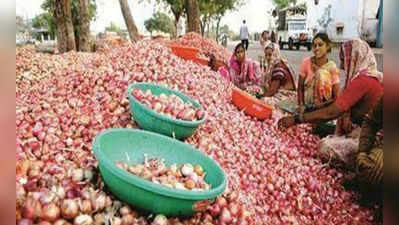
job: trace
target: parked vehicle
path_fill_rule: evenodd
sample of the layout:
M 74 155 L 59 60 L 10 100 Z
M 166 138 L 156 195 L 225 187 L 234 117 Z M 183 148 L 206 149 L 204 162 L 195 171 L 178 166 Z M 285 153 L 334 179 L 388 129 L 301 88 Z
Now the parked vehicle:
M 294 47 L 299 50 L 301 46 L 305 46 L 309 50 L 311 50 L 311 44 L 313 36 L 307 25 L 306 9 L 304 9 L 299 6 L 294 6 L 296 7 L 291 7 L 280 10 L 278 16 L 278 20 L 277 39 L 281 50 L 287 45 L 291 51 Z

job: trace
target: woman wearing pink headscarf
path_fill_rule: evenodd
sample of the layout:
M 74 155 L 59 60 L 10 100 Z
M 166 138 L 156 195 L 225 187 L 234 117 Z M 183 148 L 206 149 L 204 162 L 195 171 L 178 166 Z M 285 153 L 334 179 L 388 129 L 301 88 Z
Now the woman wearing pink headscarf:
M 239 88 L 246 91 L 253 88 L 255 86 L 260 88 L 261 72 L 259 64 L 255 61 L 252 60 L 247 57 L 246 52 L 244 46 L 240 43 L 235 47 L 233 55 L 230 59 L 227 67 L 220 68 L 219 71 L 223 76 L 235 84 Z

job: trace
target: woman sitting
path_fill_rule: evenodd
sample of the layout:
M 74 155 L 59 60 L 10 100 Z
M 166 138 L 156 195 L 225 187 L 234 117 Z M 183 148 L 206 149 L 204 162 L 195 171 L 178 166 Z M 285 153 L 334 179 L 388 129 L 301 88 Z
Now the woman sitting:
M 279 51 L 278 46 L 271 42 L 264 50 L 265 56 L 265 66 L 264 70 L 266 91 L 265 90 L 264 96 L 271 97 L 281 90 L 296 91 L 296 80 L 297 76 L 293 70 L 289 65 L 287 61 L 282 58 Z
M 360 125 L 365 115 L 375 107 L 383 94 L 383 85 L 382 87 L 383 74 L 377 71 L 377 66 L 375 57 L 372 50 L 366 42 L 360 39 L 356 39 L 344 43 L 341 48 L 340 56 L 341 62 L 341 68 L 345 70 L 346 76 L 346 82 L 345 89 L 333 103 L 321 109 L 306 113 L 301 112 L 297 115 L 282 118 L 278 123 L 280 128 L 287 128 L 299 123 L 320 123 L 333 120 L 348 112 L 350 121 Z M 356 142 L 351 146 L 340 144 L 346 141 L 350 137 L 340 136 L 328 146 L 328 151 L 321 148 L 320 152 L 326 152 L 324 155 L 331 157 L 339 157 L 336 161 L 342 161 L 346 167 L 353 168 L 355 161 L 355 156 L 358 150 Z M 320 142 L 325 143 L 330 136 Z M 354 140 L 359 141 L 355 137 Z M 343 158 L 350 160 L 342 160 Z M 342 141 L 338 140 L 340 137 Z M 344 149 L 343 146 L 348 149 Z
M 259 84 L 260 85 L 261 72 L 259 64 L 255 61 L 252 60 L 247 57 L 245 48 L 240 42 L 235 48 L 232 56 L 228 64 L 227 68 L 225 67 L 219 69 L 220 73 L 229 80 L 231 81 L 239 88 L 246 91 L 254 86 L 258 86 L 260 90 Z
M 329 104 L 337 98 L 339 91 L 339 70 L 334 62 L 328 59 L 327 56 L 331 51 L 331 42 L 326 33 L 318 33 L 313 40 L 313 49 L 314 56 L 306 58 L 303 61 L 300 68 L 300 72 L 298 88 L 298 103 L 300 111 L 305 111 L 305 108 L 317 109 Z

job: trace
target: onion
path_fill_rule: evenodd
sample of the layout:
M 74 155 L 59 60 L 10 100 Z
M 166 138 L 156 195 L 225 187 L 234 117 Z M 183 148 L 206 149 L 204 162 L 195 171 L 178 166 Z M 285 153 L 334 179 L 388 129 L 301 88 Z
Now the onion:
M 32 225 L 33 224 L 32 220 L 26 219 L 22 219 L 18 221 L 17 225 Z
M 111 225 L 122 225 L 122 219 L 118 217 L 113 217 L 111 220 Z
M 92 205 L 90 200 L 86 199 L 80 202 L 80 211 L 85 214 L 90 214 L 92 211 Z
M 134 220 L 134 218 L 131 214 L 126 214 L 128 215 L 124 215 L 122 218 L 122 224 L 124 225 L 128 225 L 133 224 Z
M 53 225 L 70 225 L 70 223 L 63 219 L 60 219 L 56 221 Z
M 232 219 L 230 212 L 227 208 L 223 208 L 219 219 L 220 219 L 220 222 L 225 223 L 229 223 L 233 220 Z
M 55 203 L 51 203 L 44 206 L 43 209 L 42 213 L 41 218 L 47 221 L 52 222 L 56 221 L 59 218 L 60 214 L 60 210 L 56 204 Z
M 167 225 L 168 223 L 167 219 L 164 215 L 160 214 L 156 215 L 156 216 L 151 224 L 152 225 Z
M 94 209 L 94 210 L 99 211 L 105 208 L 106 204 L 106 196 L 102 194 L 98 194 L 98 195 L 93 197 L 91 201 L 92 205 Z
M 91 216 L 87 215 L 81 215 L 77 216 L 74 220 L 74 225 L 91 225 L 93 224 L 93 220 Z
M 78 205 L 75 200 L 70 199 L 67 199 L 63 200 L 60 207 L 61 209 L 61 213 L 64 218 L 69 219 L 75 218 L 78 214 Z
M 224 197 L 228 205 L 221 208 L 215 201 L 208 209 L 197 213 L 190 218 L 180 220 L 181 224 L 228 224 L 221 221 L 222 210 L 227 209 L 232 219 L 231 224 L 355 224 L 370 225 L 378 223 L 373 216 L 373 208 L 360 207 L 354 200 L 354 194 L 342 188 L 342 173 L 323 165 L 318 155 L 319 138 L 311 133 L 312 127 L 305 124 L 282 131 L 277 128 L 277 121 L 285 114 L 274 108 L 272 118 L 261 121 L 246 115 L 231 103 L 233 85 L 207 67 L 176 57 L 165 45 L 171 44 L 157 41 L 144 40 L 117 47 L 109 46 L 95 53 L 70 52 L 57 55 L 36 53 L 33 47 L 16 48 L 16 187 L 17 199 L 16 218 L 19 223 L 24 213 L 35 219 L 24 218 L 34 223 L 41 219 L 25 207 L 31 197 L 43 206 L 52 203 L 60 207 L 62 216 L 62 206 L 66 196 L 78 203 L 78 211 L 70 221 L 81 213 L 89 215 L 81 206 L 82 200 L 96 201 L 99 194 L 104 194 L 105 186 L 101 176 L 97 176 L 98 164 L 91 150 L 93 138 L 101 131 L 113 127 L 140 128 L 131 118 L 126 91 L 129 84 L 137 82 L 151 82 L 178 90 L 201 104 L 201 109 L 194 109 L 174 95 L 150 96 L 144 93 L 136 98 L 151 108 L 156 101 L 159 112 L 171 117 L 179 116 L 195 120 L 207 117 L 206 123 L 201 124 L 193 135 L 183 141 L 197 148 L 217 162 L 226 174 L 228 182 Z M 228 61 L 231 55 L 221 46 L 195 34 L 187 34 L 177 41 L 183 45 L 200 47 L 199 57 L 206 57 L 206 51 L 214 53 L 219 60 Z M 176 170 L 162 175 L 164 171 L 146 171 L 147 179 L 183 189 L 187 179 L 196 180 L 194 174 L 199 175 L 195 165 L 191 176 L 184 176 L 176 164 Z M 103 208 L 99 212 L 112 222 L 115 217 L 111 215 L 121 207 L 114 204 L 110 207 L 111 199 L 106 195 L 104 207 L 91 204 L 91 214 L 98 208 Z M 132 224 L 149 224 L 148 218 L 138 215 L 135 210 L 131 210 Z M 72 168 L 71 172 L 78 168 L 83 169 L 83 179 L 79 173 L 74 177 L 66 171 Z M 200 176 L 195 188 L 206 189 L 207 185 L 202 183 Z M 159 176 L 177 177 L 177 182 L 163 179 Z M 71 223 L 58 219 L 54 224 L 58 225 Z M 52 199 L 47 193 L 49 188 L 57 196 Z M 274 104 L 282 100 L 273 97 L 269 99 Z M 235 216 L 236 206 L 240 209 Z
M 41 217 L 42 213 L 42 207 L 41 202 L 29 197 L 25 203 L 22 213 L 22 215 L 23 217 L 28 219 L 33 220 L 37 218 Z
M 227 200 L 223 197 L 218 197 L 216 200 L 216 204 L 221 208 L 226 207 L 228 203 L 227 204 Z
M 203 168 L 199 165 L 195 165 L 194 168 L 195 173 L 197 173 L 197 175 L 202 176 L 204 172 Z
M 52 223 L 46 221 L 42 221 L 37 224 L 38 225 L 52 225 Z
M 101 213 L 99 213 L 95 215 L 94 218 L 94 224 L 97 225 L 102 225 L 106 223 L 106 219 L 104 215 Z
M 79 168 L 80 169 L 74 169 L 72 173 L 72 180 L 76 182 L 82 181 L 84 177 L 84 170 Z
M 120 208 L 119 211 L 119 212 L 122 216 L 127 215 L 131 213 L 131 210 L 129 206 L 124 206 Z
M 191 164 L 187 163 L 185 165 L 184 163 L 181 169 L 181 173 L 185 176 L 189 176 L 193 173 L 194 169 L 194 168 Z

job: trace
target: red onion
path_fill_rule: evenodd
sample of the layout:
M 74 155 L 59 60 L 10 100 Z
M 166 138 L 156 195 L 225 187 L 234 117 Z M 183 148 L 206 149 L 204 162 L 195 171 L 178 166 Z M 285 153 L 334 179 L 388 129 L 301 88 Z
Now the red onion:
M 70 223 L 63 219 L 60 219 L 56 221 L 53 225 L 70 225 Z
M 32 220 L 26 219 L 22 219 L 18 221 L 17 225 L 32 225 L 33 224 Z
M 61 213 L 64 218 L 69 219 L 75 218 L 78 214 L 78 205 L 75 200 L 69 199 L 65 199 L 61 204 L 60 209 L 61 207 Z
M 26 202 L 25 203 L 22 213 L 22 215 L 23 217 L 28 219 L 33 220 L 42 216 L 42 207 L 41 202 L 32 198 L 28 198 Z
M 90 214 L 92 211 L 92 205 L 90 200 L 84 199 L 86 200 L 81 201 L 80 206 L 80 211 L 85 214 Z
M 228 179 L 227 189 L 223 196 L 227 202 L 227 206 L 220 208 L 216 202 L 210 205 L 207 210 L 181 220 L 181 224 L 220 224 L 222 211 L 228 210 L 233 224 L 353 224 L 371 225 L 376 223 L 372 209 L 361 207 L 354 201 L 354 193 L 342 188 L 343 173 L 323 164 L 317 153 L 320 140 L 311 133 L 312 127 L 308 125 L 299 125 L 285 131 L 278 130 L 276 123 L 284 114 L 275 108 L 272 119 L 259 121 L 244 114 L 230 102 L 233 85 L 207 67 L 175 57 L 169 49 L 157 42 L 144 40 L 136 43 L 107 48 L 95 53 L 70 52 L 58 55 L 36 53 L 34 48 L 16 48 L 16 188 L 17 198 L 16 215 L 18 223 L 25 213 L 38 219 L 31 210 L 25 210 L 27 199 L 32 198 L 44 206 L 53 203 L 60 207 L 62 216 L 62 205 L 66 197 L 79 203 L 74 217 L 68 220 L 73 221 L 83 211 L 80 204 L 84 200 L 91 201 L 92 213 L 98 208 L 100 214 L 110 213 L 112 222 L 112 213 L 120 208 L 110 204 L 112 195 L 99 199 L 100 204 L 93 204 L 99 195 L 104 195 L 104 185 L 101 176 L 97 176 L 98 163 L 92 153 L 91 144 L 96 134 L 103 130 L 113 127 L 139 128 L 131 118 L 126 92 L 128 84 L 136 82 L 152 82 L 178 90 L 201 103 L 202 112 L 198 111 L 193 115 L 202 118 L 206 115 L 207 121 L 196 130 L 195 134 L 184 140 L 215 160 L 224 170 Z M 227 61 L 232 54 L 224 54 L 225 50 L 216 44 L 198 35 L 188 34 L 180 44 L 200 47 L 200 55 L 204 56 L 208 48 L 219 60 Z M 193 117 L 192 112 L 185 110 L 179 99 L 164 103 L 163 95 L 156 107 L 167 115 L 176 115 L 181 113 L 181 117 Z M 150 224 L 151 220 L 132 209 L 129 214 L 124 214 L 124 220 L 130 220 L 127 215 L 131 215 L 131 223 Z M 68 169 L 83 169 L 83 178 L 67 174 Z M 155 99 L 140 98 L 143 102 L 152 106 Z M 71 223 L 58 219 L 54 224 L 63 225 Z M 45 195 L 50 190 L 57 196 L 53 199 Z M 196 180 L 194 175 L 181 178 Z M 281 101 L 276 98 L 269 98 L 273 102 Z M 236 217 L 236 205 L 239 209 Z
M 52 225 L 52 223 L 46 221 L 42 221 L 37 224 L 38 225 Z
M 134 217 L 130 214 L 126 214 L 128 215 L 124 215 L 122 218 L 122 225 L 128 225 L 133 224 L 134 220 Z
M 56 204 L 52 203 L 48 204 L 43 207 L 43 211 L 41 217 L 43 219 L 50 222 L 54 222 L 55 221 L 59 218 L 60 214 L 60 210 Z
M 225 223 L 228 224 L 232 221 L 232 217 L 230 212 L 227 208 L 223 208 L 222 212 L 221 213 L 220 218 L 219 218 L 221 223 Z

